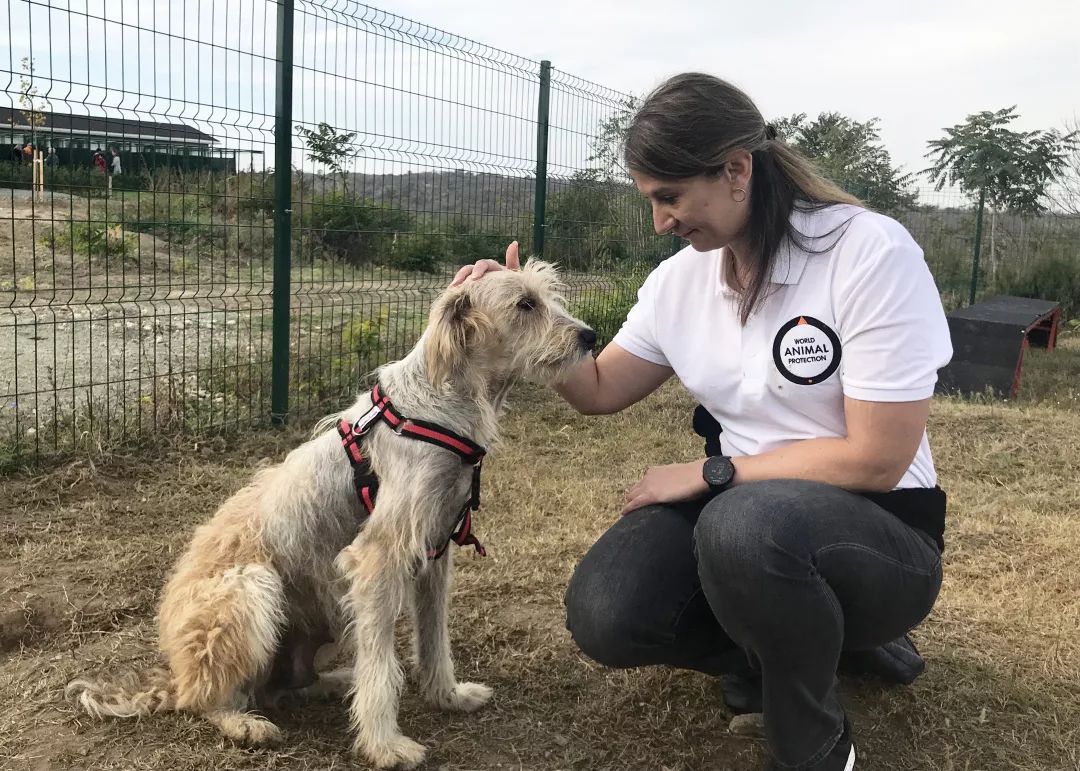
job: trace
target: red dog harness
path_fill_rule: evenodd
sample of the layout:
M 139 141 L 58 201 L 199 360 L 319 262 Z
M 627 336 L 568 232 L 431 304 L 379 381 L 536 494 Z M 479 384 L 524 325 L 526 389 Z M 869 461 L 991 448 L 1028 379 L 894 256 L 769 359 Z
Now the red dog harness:
M 446 541 L 440 548 L 429 549 L 427 557 L 433 560 L 441 557 L 452 541 L 460 546 L 472 545 L 481 556 L 486 556 L 486 550 L 471 532 L 472 524 L 471 513 L 480 507 L 480 475 L 482 460 L 486 453 L 484 449 L 470 440 L 434 423 L 406 418 L 399 413 L 377 382 L 370 392 L 372 403 L 371 409 L 352 424 L 342 418 L 338 425 L 338 432 L 353 469 L 355 487 L 364 511 L 362 522 L 373 513 L 379 480 L 372 470 L 369 459 L 362 454 L 361 440 L 376 422 L 382 420 L 398 435 L 425 442 L 450 450 L 459 456 L 464 463 L 473 466 L 471 493 L 456 521 L 455 527 Z

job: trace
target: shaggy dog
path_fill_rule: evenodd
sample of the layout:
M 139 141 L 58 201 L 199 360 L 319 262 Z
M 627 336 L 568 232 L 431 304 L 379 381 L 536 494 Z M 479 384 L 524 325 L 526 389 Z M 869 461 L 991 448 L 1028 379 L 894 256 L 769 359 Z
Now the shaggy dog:
M 351 407 L 320 422 L 312 439 L 290 452 L 282 463 L 257 473 L 251 483 L 226 500 L 210 521 L 198 528 L 165 585 L 158 614 L 160 646 L 169 667 L 110 682 L 76 679 L 67 686 L 66 695 L 93 716 L 134 717 L 166 710 L 185 710 L 205 716 L 230 738 L 253 745 L 269 744 L 281 738 L 277 725 L 245 710 L 274 703 L 280 693 L 350 696 L 355 750 L 379 767 L 413 767 L 423 760 L 426 748 L 400 733 L 396 716 L 403 675 L 394 650 L 394 622 L 407 607 L 413 611 L 415 674 L 423 696 L 439 708 L 471 712 L 489 701 L 489 687 L 456 680 L 447 631 L 447 601 L 452 557 L 444 550 L 451 532 L 468 514 L 461 504 L 471 499 L 474 467 L 446 447 L 401 435 L 385 419 L 366 423 L 378 394 L 363 393 Z M 520 271 L 501 271 L 447 290 L 433 304 L 428 327 L 410 354 L 377 370 L 377 383 L 402 417 L 492 446 L 510 387 L 519 379 L 555 383 L 593 350 L 596 334 L 565 310 L 554 267 L 532 260 Z M 359 494 L 344 432 L 358 426 L 356 445 L 378 478 L 377 499 L 370 514 Z M 351 669 L 317 674 L 314 658 L 321 645 L 343 639 L 354 660 Z

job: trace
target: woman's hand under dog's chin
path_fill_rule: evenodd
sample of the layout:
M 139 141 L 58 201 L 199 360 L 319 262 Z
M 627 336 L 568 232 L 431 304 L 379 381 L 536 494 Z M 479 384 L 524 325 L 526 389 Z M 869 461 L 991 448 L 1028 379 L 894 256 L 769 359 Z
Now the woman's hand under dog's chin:
M 626 491 L 624 498 L 626 502 L 619 515 L 624 515 L 644 506 L 659 503 L 668 503 L 696 498 L 707 493 L 709 489 L 702 472 L 704 460 L 697 460 L 688 463 L 674 464 L 650 467 L 640 481 Z
M 450 286 L 456 286 L 470 279 L 480 279 L 486 272 L 506 269 L 513 270 L 520 270 L 520 263 L 519 244 L 515 239 L 507 248 L 505 255 L 505 266 L 492 259 L 482 259 L 471 265 L 461 267 L 452 281 Z

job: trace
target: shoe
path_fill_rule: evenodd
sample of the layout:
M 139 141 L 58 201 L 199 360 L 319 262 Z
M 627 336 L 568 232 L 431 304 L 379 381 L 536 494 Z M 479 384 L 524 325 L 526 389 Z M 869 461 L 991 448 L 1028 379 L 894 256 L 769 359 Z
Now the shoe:
M 719 677 L 724 703 L 733 715 L 762 713 L 762 687 L 760 674 L 750 670 L 745 673 L 733 674 L 723 674 Z
M 914 681 L 925 669 L 925 662 L 909 636 L 905 635 L 883 645 L 869 650 L 845 651 L 841 654 L 838 671 L 847 674 L 859 675 L 872 674 L 887 682 L 907 685 Z
M 853 771 L 855 767 L 856 752 L 852 736 L 851 724 L 845 716 L 843 732 L 830 752 L 817 764 L 804 771 Z M 783 771 L 782 767 L 772 760 L 767 765 L 765 771 Z

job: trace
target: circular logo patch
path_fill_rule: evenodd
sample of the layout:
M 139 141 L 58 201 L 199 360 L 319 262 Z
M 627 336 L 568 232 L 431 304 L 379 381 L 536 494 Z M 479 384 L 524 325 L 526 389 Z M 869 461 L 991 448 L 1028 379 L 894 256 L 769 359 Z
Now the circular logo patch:
M 780 373 L 791 382 L 802 385 L 810 385 L 824 380 L 834 373 L 839 365 L 841 357 L 841 345 L 837 334 L 821 321 L 809 316 L 800 316 L 789 321 L 782 326 L 775 337 L 773 348 L 774 362 Z

